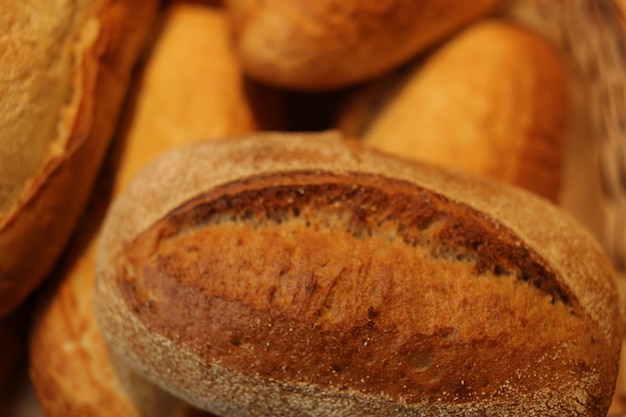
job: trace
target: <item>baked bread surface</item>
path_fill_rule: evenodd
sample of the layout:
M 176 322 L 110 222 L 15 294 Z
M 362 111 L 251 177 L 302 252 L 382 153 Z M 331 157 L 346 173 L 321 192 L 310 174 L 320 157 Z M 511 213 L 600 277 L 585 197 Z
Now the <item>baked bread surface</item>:
M 131 71 L 155 14 L 158 2 L 154 0 L 133 1 L 117 0 L 62 0 L 28 1 L 5 1 L 0 7 L 0 103 L 2 114 L 0 121 L 0 317 L 5 316 L 21 303 L 52 269 L 76 224 L 86 203 L 99 167 L 112 136 L 128 85 Z
M 271 134 L 181 148 L 156 161 L 139 175 L 114 204 L 105 223 L 97 265 L 95 309 L 100 326 L 112 348 L 153 381 L 195 405 L 221 415 L 457 415 L 605 415 L 613 393 L 624 324 L 623 307 L 612 270 L 592 237 L 559 209 L 527 193 L 483 180 L 380 154 L 328 133 L 305 135 Z

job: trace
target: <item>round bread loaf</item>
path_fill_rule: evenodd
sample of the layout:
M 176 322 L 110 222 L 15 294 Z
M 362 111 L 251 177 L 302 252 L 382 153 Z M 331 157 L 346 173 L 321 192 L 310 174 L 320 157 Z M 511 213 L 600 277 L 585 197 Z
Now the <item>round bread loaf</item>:
M 373 78 L 386 72 L 453 33 L 464 25 L 491 13 L 502 4 L 503 0 L 446 1 L 442 0 L 401 1 L 397 0 L 286 0 L 274 1 L 248 0 L 225 0 L 226 5 L 232 18 L 235 41 L 244 67 L 251 76 L 273 85 L 303 90 L 332 89 Z
M 268 134 L 190 145 L 168 153 L 143 170 L 113 204 L 104 223 L 97 262 L 95 309 L 97 320 L 110 346 L 150 380 L 199 407 L 223 416 L 421 416 L 426 415 L 605 416 L 614 388 L 624 327 L 624 307 L 613 271 L 592 236 L 558 208 L 524 191 L 379 153 L 330 133 L 312 134 Z
M 340 111 L 338 126 L 346 136 L 361 138 L 375 148 L 392 153 L 487 176 L 522 187 L 554 201 L 558 200 L 566 151 L 569 103 L 566 71 L 556 48 L 540 36 L 510 22 L 492 19 L 479 22 L 461 32 L 422 61 L 367 86 L 355 93 Z
M 112 137 L 120 110 L 130 82 L 131 72 L 157 10 L 158 0 L 122 1 L 97 0 L 53 1 L 26 0 L 22 1 L 4 1 L 0 7 L 0 316 L 5 316 L 21 303 L 52 269 L 73 231 L 86 204 L 102 160 Z

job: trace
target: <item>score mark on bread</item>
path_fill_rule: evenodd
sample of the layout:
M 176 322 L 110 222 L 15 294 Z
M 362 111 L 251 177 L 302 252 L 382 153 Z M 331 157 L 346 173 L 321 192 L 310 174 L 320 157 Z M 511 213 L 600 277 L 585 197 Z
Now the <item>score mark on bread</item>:
M 248 175 L 236 175 L 213 186 L 209 184 L 175 203 L 176 197 L 146 220 L 146 227 L 133 227 L 103 246 L 104 261 L 98 279 L 100 321 L 111 344 L 162 385 L 196 405 L 223 415 L 274 415 L 278 402 L 285 408 L 284 415 L 307 411 L 319 415 L 329 406 L 347 415 L 417 415 L 421 412 L 500 411 L 506 408 L 523 415 L 539 413 L 547 407 L 573 413 L 602 413 L 611 397 L 604 394 L 616 370 L 610 370 L 620 343 L 590 316 L 589 306 L 561 274 L 560 268 L 526 237 L 507 226 L 507 218 L 498 219 L 443 188 L 435 189 L 398 174 L 405 170 L 432 170 L 335 141 L 320 141 L 313 134 L 304 141 L 285 136 L 273 142 L 258 138 L 258 148 L 250 150 L 251 139 L 240 141 L 257 164 Z M 372 168 L 377 163 L 402 166 L 385 175 Z M 328 152 L 314 153 L 325 146 L 337 153 L 328 166 L 318 160 L 328 158 Z M 293 155 L 301 154 L 297 169 L 287 169 Z M 126 216 L 127 205 L 112 217 Z M 450 179 L 436 170 L 427 174 Z M 477 195 L 485 184 L 476 183 Z
M 564 344 L 573 332 L 590 332 L 579 320 L 579 310 L 553 276 L 512 233 L 496 228 L 471 209 L 457 207 L 440 196 L 403 183 L 377 183 L 378 178 L 359 175 L 324 178 L 320 173 L 254 178 L 252 190 L 245 184 L 230 184 L 181 208 L 128 245 L 117 275 L 127 303 L 143 322 L 170 339 L 175 335 L 199 344 L 195 348 L 208 361 L 217 360 L 245 373 L 324 385 L 350 384 L 373 394 L 383 382 L 403 399 L 422 399 L 426 390 L 436 397 L 444 366 L 447 380 L 465 381 L 463 385 L 453 383 L 448 389 L 464 397 L 477 387 L 485 395 L 503 383 L 487 375 L 491 358 L 486 354 L 481 362 L 464 363 L 467 355 L 458 356 L 458 350 L 488 351 L 494 337 L 510 341 L 509 361 L 522 355 L 529 361 L 542 354 L 526 346 L 526 340 L 515 335 L 533 326 L 545 340 L 538 348 L 552 347 L 560 335 Z M 416 384 L 421 389 L 404 393 L 406 384 Z M 299 346 L 290 356 L 279 355 L 295 345 Z M 303 377 L 288 371 L 297 369 L 311 376 Z M 261 323 L 272 323 L 270 335 Z M 385 372 L 372 371 L 385 362 Z M 563 335 L 553 333 L 562 328 Z

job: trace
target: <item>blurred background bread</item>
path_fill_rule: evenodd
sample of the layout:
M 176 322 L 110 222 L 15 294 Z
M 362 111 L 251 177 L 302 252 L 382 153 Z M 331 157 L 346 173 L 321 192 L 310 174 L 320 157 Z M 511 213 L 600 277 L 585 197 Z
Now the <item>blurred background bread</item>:
M 252 76 L 269 84 L 299 90 L 314 90 L 338 88 L 376 77 L 388 71 L 448 36 L 463 26 L 494 11 L 503 4 L 504 0 L 467 0 L 450 2 L 445 0 L 402 1 L 396 0 L 224 0 L 232 20 L 235 41 L 243 67 Z
M 340 112 L 338 126 L 346 135 L 361 138 L 371 146 L 391 153 L 486 176 L 525 188 L 556 202 L 559 194 L 567 145 L 568 123 L 568 80 L 561 57 L 554 46 L 537 34 L 502 20 L 484 20 L 467 28 L 424 59 L 373 85 L 365 87 L 352 98 Z
M 32 333 L 30 351 L 30 373 L 45 414 L 49 417 L 96 416 L 142 417 L 203 415 L 155 387 L 110 354 L 95 323 L 93 315 L 93 283 L 95 271 L 95 250 L 101 221 L 110 201 L 145 163 L 170 147 L 203 138 L 242 134 L 258 130 L 260 122 L 252 104 L 256 90 L 244 78 L 230 46 L 227 21 L 223 11 L 206 6 L 179 3 L 164 12 L 153 35 L 154 42 L 145 59 L 125 110 L 121 128 L 100 177 L 96 193 L 53 283 L 46 287 L 40 299 Z M 272 96 L 267 94 L 269 104 Z
M 73 2 L 26 0 L 22 1 L 5 1 L 0 4 L 0 120 L 0 317 L 5 316 L 21 303 L 51 270 L 75 227 L 88 198 L 99 167 L 116 126 L 120 109 L 128 88 L 132 69 L 157 9 L 157 0 L 81 0 Z

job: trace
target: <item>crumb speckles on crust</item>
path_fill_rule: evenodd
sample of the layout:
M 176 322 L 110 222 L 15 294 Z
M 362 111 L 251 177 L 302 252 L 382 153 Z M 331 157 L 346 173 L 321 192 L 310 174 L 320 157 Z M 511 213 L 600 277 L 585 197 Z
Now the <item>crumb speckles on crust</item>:
M 610 272 L 594 243 L 557 209 L 526 194 L 485 182 L 388 157 L 340 141 L 335 135 L 307 136 L 271 135 L 187 148 L 158 161 L 136 180 L 112 209 L 102 239 L 97 282 L 99 320 L 112 345 L 160 384 L 190 400 L 226 415 L 277 415 L 277 407 L 285 414 L 328 415 L 327 406 L 348 415 L 426 415 L 441 412 L 502 415 L 497 410 L 511 410 L 511 415 L 538 415 L 544 406 L 575 416 L 580 408 L 593 415 L 606 411 L 614 378 L 620 336 L 613 329 L 621 322 Z M 549 230 L 532 226 L 543 223 Z M 585 261 L 572 265 L 571 258 Z
M 508 376 L 534 361 L 538 353 L 552 351 L 553 347 L 579 334 L 600 336 L 588 327 L 577 301 L 529 248 L 514 244 L 518 238 L 469 208 L 456 205 L 438 195 L 401 182 L 364 175 L 333 176 L 294 172 L 225 185 L 177 209 L 126 246 L 119 260 L 118 282 L 129 308 L 156 332 L 183 340 L 208 363 L 216 361 L 245 374 L 300 383 L 349 388 L 372 395 L 383 385 L 387 397 L 410 404 L 447 393 L 453 402 L 466 401 L 478 391 L 507 395 Z M 558 350 L 541 375 L 559 374 L 572 368 L 574 356 L 584 371 L 593 366 L 596 354 L 585 354 L 590 338 L 577 336 L 577 345 L 564 343 L 561 348 L 566 361 L 557 361 Z M 518 386 L 529 385 L 529 375 L 521 374 L 515 379 Z M 530 333 L 535 340 L 532 348 L 526 342 Z M 468 364 L 466 357 L 478 358 Z

